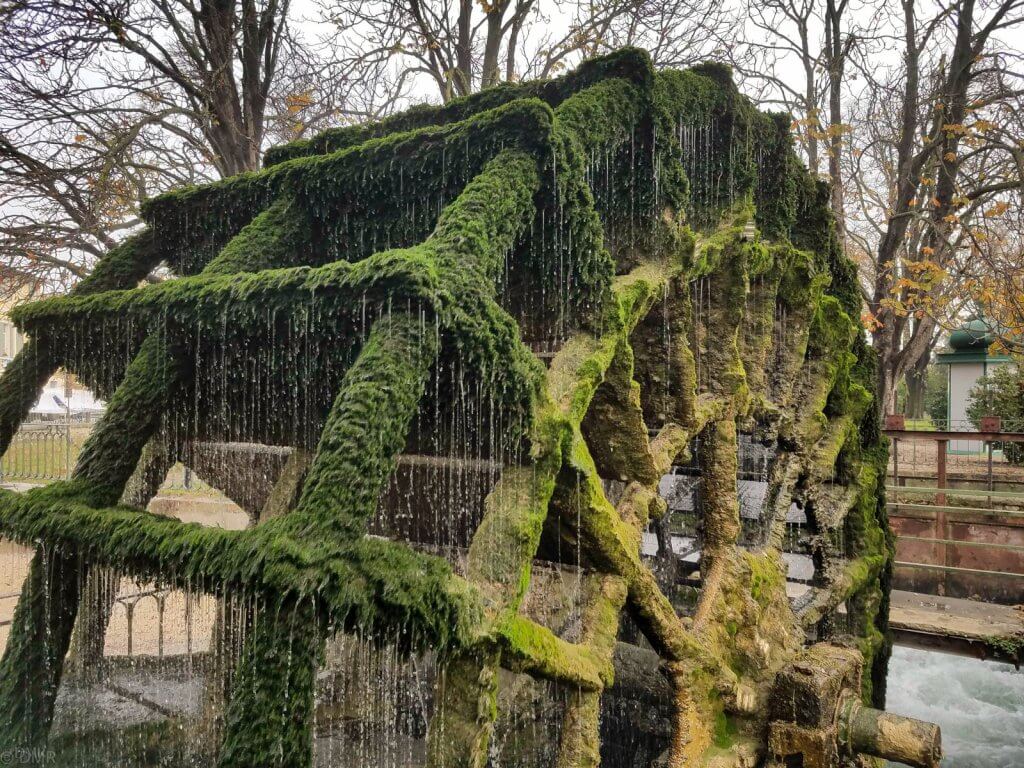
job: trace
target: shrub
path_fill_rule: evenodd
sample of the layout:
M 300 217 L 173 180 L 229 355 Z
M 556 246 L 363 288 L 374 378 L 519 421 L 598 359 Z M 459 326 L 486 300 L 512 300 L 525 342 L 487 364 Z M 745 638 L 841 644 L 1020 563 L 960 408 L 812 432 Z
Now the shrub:
M 980 421 L 983 416 L 999 416 L 1002 421 L 1002 429 L 1009 431 L 1018 431 L 1024 424 L 1024 370 L 1015 365 L 1003 365 L 996 368 L 992 374 L 982 377 L 969 392 L 968 416 L 976 429 L 980 429 Z M 1001 447 L 1008 461 L 1016 465 L 1024 464 L 1024 445 L 1017 443 L 1003 443 Z

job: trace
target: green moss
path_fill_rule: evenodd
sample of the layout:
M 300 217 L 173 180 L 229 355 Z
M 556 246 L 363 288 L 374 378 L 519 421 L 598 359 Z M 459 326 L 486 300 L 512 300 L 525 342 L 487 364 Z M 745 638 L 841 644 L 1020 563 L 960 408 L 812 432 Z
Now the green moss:
M 279 518 L 253 529 L 237 532 L 191 524 L 125 507 L 102 508 L 98 503 L 107 494 L 75 480 L 22 494 L 0 491 L 0 525 L 9 537 L 25 544 L 41 539 L 82 553 L 83 559 L 100 564 L 115 565 L 142 578 L 158 578 L 164 583 L 186 589 L 235 590 L 239 592 L 321 596 L 326 617 L 339 629 L 360 628 L 394 638 L 398 629 L 407 647 L 448 647 L 469 643 L 480 618 L 479 596 L 452 577 L 450 566 L 440 559 L 416 553 L 401 544 L 368 538 L 346 545 L 317 538 L 306 540 L 295 537 L 287 518 Z
M 743 321 L 749 287 L 749 271 L 751 262 L 762 258 L 764 247 L 758 240 L 748 241 L 739 226 L 722 230 L 703 245 L 701 252 L 709 267 L 709 292 L 716 298 L 703 318 L 704 334 L 703 352 L 705 380 L 698 382 L 713 394 L 729 399 L 737 414 L 745 414 L 749 399 L 749 390 L 740 351 L 740 329 Z
M 649 445 L 649 441 L 640 403 L 640 387 L 633 381 L 634 359 L 632 348 L 622 339 L 619 344 L 614 359 L 606 370 L 603 383 L 596 391 L 581 425 L 581 429 L 594 457 L 598 473 L 601 477 L 625 482 L 637 481 L 649 486 L 658 482 L 659 477 Z
M 554 107 L 581 90 L 607 79 L 620 78 L 641 83 L 649 80 L 653 72 L 649 56 L 644 50 L 625 48 L 611 54 L 586 61 L 570 74 L 555 80 L 518 83 L 504 83 L 478 93 L 452 100 L 441 106 L 421 105 L 378 122 L 331 129 L 312 138 L 274 147 L 266 153 L 265 165 L 270 166 L 296 158 L 317 154 L 327 154 L 383 136 L 461 121 L 516 100 L 538 98 Z
M 769 401 L 769 376 L 766 370 L 775 337 L 775 319 L 779 303 L 778 292 L 783 273 L 789 264 L 793 249 L 787 244 L 774 244 L 763 250 L 766 256 L 760 270 L 751 269 L 750 284 L 741 340 L 741 357 L 749 388 L 756 404 Z
M 314 688 L 317 664 L 322 654 L 323 628 L 319 626 L 316 607 L 312 600 L 295 604 L 279 599 L 252 606 L 251 627 L 246 638 L 233 684 L 233 694 L 227 708 L 225 736 L 217 764 L 220 768 L 249 768 L 256 765 L 304 768 L 313 765 Z
M 438 316 L 443 348 L 492 386 L 497 399 L 507 404 L 510 413 L 528 414 L 539 376 L 536 361 L 522 347 L 514 320 L 496 304 L 496 287 L 506 254 L 533 213 L 532 195 L 538 183 L 535 161 L 516 152 L 498 156 L 442 215 L 431 238 L 414 249 L 384 252 L 355 264 L 340 262 L 317 268 L 268 269 L 257 273 L 183 278 L 136 290 L 51 299 L 18 309 L 17 320 L 33 333 L 61 339 L 62 356 L 87 355 L 74 370 L 108 398 L 124 376 L 117 367 L 121 357 L 97 360 L 89 351 L 117 340 L 118 351 L 136 351 L 144 330 L 165 337 L 176 332 L 187 348 L 202 340 L 204 350 L 238 346 L 243 350 L 267 337 L 287 338 L 288 327 L 305 327 L 311 314 L 322 318 L 318 331 L 334 338 L 337 350 L 345 338 L 351 351 L 362 343 L 367 312 L 386 312 L 399 304 Z M 272 356 L 259 383 L 263 396 L 287 401 L 294 386 L 292 357 Z M 251 436 L 268 441 L 294 441 L 296 435 L 320 432 L 324 422 L 304 423 L 286 420 L 263 426 L 274 430 Z M 313 379 L 338 384 L 336 359 L 315 354 L 303 361 L 302 370 Z M 242 378 L 234 383 L 245 398 L 252 381 Z M 238 434 L 239 425 L 222 425 L 223 432 Z M 250 258 L 267 250 L 249 249 Z
M 737 730 L 734 724 L 724 711 L 719 711 L 715 719 L 714 733 L 713 737 L 715 747 L 726 750 L 734 745 L 737 733 Z
M 311 235 L 313 224 L 309 219 L 309 210 L 293 197 L 285 195 L 280 197 L 244 227 L 219 253 L 203 271 L 204 275 L 229 275 L 241 272 L 258 272 L 309 259 L 314 246 Z M 259 260 L 254 262 L 253 253 L 259 254 Z
M 819 303 L 823 290 L 830 280 L 828 273 L 821 270 L 815 263 L 813 254 L 806 251 L 794 249 L 787 253 L 787 258 L 780 281 L 778 295 L 781 308 L 785 310 L 790 320 L 798 325 L 793 334 L 799 333 L 800 326 L 806 331 L 805 323 L 809 323 Z M 801 361 L 806 348 L 807 341 L 805 338 L 799 350 Z
M 799 208 L 800 193 L 813 183 L 809 174 L 803 170 L 793 148 L 793 141 L 790 129 L 792 118 L 788 114 L 775 113 L 755 118 L 752 130 L 762 156 L 762 161 L 757 180 L 754 198 L 757 209 L 758 227 L 770 238 L 789 238 L 802 213 Z M 797 248 L 807 248 L 797 238 L 792 239 Z
M 518 147 L 541 156 L 551 151 L 553 113 L 548 106 L 534 99 L 517 101 L 448 126 L 430 127 L 370 140 L 329 155 L 297 159 L 263 171 L 238 175 L 210 185 L 178 189 L 146 203 L 142 216 L 151 223 L 160 254 L 179 274 L 195 274 L 220 252 L 234 236 L 277 199 L 293 199 L 308 222 L 311 247 L 303 254 L 303 264 L 323 264 L 338 260 L 356 261 L 384 248 L 414 245 L 430 233 L 442 208 L 457 197 L 468 182 L 502 149 Z
M 443 723 L 443 728 L 432 727 L 428 733 L 427 765 L 456 766 L 460 768 L 485 768 L 490 739 L 497 713 L 498 673 L 495 651 L 476 649 L 450 658 L 439 680 L 436 696 L 436 710 L 432 720 L 434 724 Z
M 887 665 L 893 643 L 888 629 L 889 593 L 895 548 L 886 513 L 884 490 L 887 455 L 884 449 L 864 450 L 860 463 L 860 471 L 856 482 L 857 496 L 844 521 L 847 555 L 853 559 L 849 567 L 850 581 L 843 593 L 848 599 L 850 629 L 865 660 L 862 694 L 863 701 L 877 707 L 884 704 Z
M 537 472 L 532 468 L 507 469 L 501 480 L 486 500 L 486 514 L 475 534 L 470 548 L 468 569 L 471 580 L 482 588 L 497 610 L 516 610 L 528 588 L 533 557 L 537 550 L 550 498 L 554 488 L 554 480 L 550 472 Z M 558 458 L 557 454 L 548 457 L 548 464 L 557 466 Z
M 764 608 L 769 607 L 772 602 L 778 599 L 779 593 L 784 594 L 785 586 L 785 575 L 779 566 L 778 562 L 762 556 L 757 556 L 751 553 L 743 553 L 751 572 L 750 593 L 754 600 Z
M 18 747 L 33 747 L 43 743 L 48 733 L 63 671 L 63 662 L 74 624 L 65 618 L 76 612 L 82 573 L 82 564 L 72 548 L 67 550 L 47 545 L 39 548 L 33 558 L 18 601 L 4 653 L 4 662 L 0 666 L 0 750 L 11 752 Z
M 517 671 L 530 673 L 534 676 L 571 682 L 584 690 L 599 691 L 612 679 L 611 665 L 603 662 L 596 652 L 588 646 L 569 643 L 545 628 L 516 616 L 497 623 L 496 632 L 504 653 L 503 659 L 505 666 Z
M 1007 658 L 1020 660 L 1024 654 L 1024 635 L 1018 634 L 1014 635 L 1009 635 L 993 636 L 986 639 L 986 644 L 997 653 Z
M 376 322 L 356 361 L 347 373 L 327 420 L 295 510 L 286 518 L 295 531 L 305 536 L 320 535 L 343 540 L 354 540 L 365 532 L 368 517 L 374 512 L 382 487 L 395 468 L 394 458 L 404 446 L 412 418 L 423 395 L 426 379 L 437 353 L 435 330 L 424 325 L 420 318 L 406 315 L 391 315 Z
M 328 312 L 343 312 L 363 295 L 375 305 L 391 299 L 412 300 L 439 308 L 440 289 L 437 265 L 426 248 L 397 251 L 385 251 L 354 264 L 338 262 L 322 267 L 265 268 L 260 272 L 179 278 L 138 289 L 106 292 L 84 296 L 54 297 L 18 307 L 11 313 L 19 326 L 32 335 L 66 335 L 74 339 L 63 346 L 69 356 L 75 344 L 99 339 L 104 330 L 111 332 L 117 320 L 128 320 L 151 332 L 165 325 L 168 314 L 183 325 L 200 327 L 211 332 L 226 321 L 234 327 L 261 327 L 266 320 L 251 310 L 254 305 L 276 313 L 308 311 L 314 301 L 326 302 Z M 88 320 L 86 328 L 75 328 Z
M 814 308 L 806 339 L 805 376 L 799 394 L 802 403 L 792 429 L 794 439 L 808 452 L 824 437 L 829 437 L 825 444 L 818 447 L 819 480 L 827 477 L 845 440 L 845 430 L 854 419 L 853 405 L 861 406 L 865 402 L 858 391 L 851 394 L 849 372 L 855 358 L 848 350 L 855 330 L 849 318 L 842 310 L 839 301 L 831 296 L 821 296 Z M 806 309 L 802 318 L 807 317 Z
M 885 634 L 879 629 L 879 612 L 881 608 L 881 593 L 877 587 L 873 586 L 861 590 L 850 602 L 849 609 L 860 633 L 857 637 L 856 642 L 863 658 L 866 673 L 862 675 L 861 688 L 861 699 L 866 703 L 872 704 L 876 701 L 875 684 L 877 677 L 875 669 L 879 661 L 887 657 L 890 645 Z
M 53 574 L 62 616 L 38 598 L 39 566 L 20 604 L 0 677 L 1 722 L 19 741 L 37 741 L 46 733 L 79 590 L 73 566 L 98 563 L 175 586 L 251 595 L 255 608 L 228 713 L 221 765 L 310 764 L 314 666 L 328 632 L 349 630 L 398 642 L 401 651 L 435 648 L 446 665 L 439 715 L 429 743 L 433 759 L 483 763 L 495 716 L 498 664 L 579 685 L 592 695 L 576 710 L 581 733 L 596 734 L 597 694 L 611 679 L 609 660 L 622 599 L 661 655 L 689 664 L 695 709 L 716 748 L 729 749 L 736 735 L 711 682 L 715 663 L 753 675 L 754 624 L 790 652 L 796 642 L 779 565 L 771 556 L 736 558 L 737 579 L 727 580 L 713 648 L 688 630 L 640 557 L 640 526 L 648 517 L 658 473 L 644 428 L 675 420 L 678 441 L 710 419 L 707 486 L 717 489 L 711 536 L 726 558 L 739 530 L 735 494 L 736 422 L 783 411 L 794 381 L 802 381 L 796 425 L 781 424 L 780 435 L 860 487 L 847 521 L 850 565 L 843 577 L 876 699 L 885 656 L 891 545 L 882 496 L 884 453 L 870 412 L 871 353 L 849 319 L 856 316 L 851 266 L 838 249 L 824 190 L 797 162 L 785 116 L 760 114 L 734 87 L 729 70 L 713 65 L 656 73 L 645 53 L 627 50 L 592 61 L 560 80 L 503 86 L 438 107 L 421 107 L 375 124 L 339 129 L 267 154 L 269 169 L 163 195 L 143 208 L 151 228 L 109 255 L 73 295 L 17 310 L 15 319 L 36 338 L 0 381 L 0 444 L 5 446 L 47 373 L 64 363 L 111 402 L 109 412 L 83 451 L 75 480 L 20 495 L 0 491 L 0 530 L 20 543 L 45 543 L 67 561 Z M 195 526 L 114 505 L 145 443 L 163 425 L 190 439 L 249 440 L 317 448 L 296 508 L 252 530 L 232 532 Z M 523 465 L 506 467 L 473 540 L 465 582 L 442 560 L 363 534 L 398 453 L 425 434 L 428 442 L 460 408 L 472 413 L 474 435 Z M 620 594 L 600 610 L 601 632 L 574 646 L 518 615 L 548 516 L 578 541 L 588 567 L 620 576 Z M 634 369 L 632 343 L 656 355 L 658 310 L 673 315 L 661 330 L 677 336 L 661 400 L 639 395 L 663 374 L 649 360 Z M 283 401 L 303 396 L 303 412 L 240 414 L 210 403 Z M 638 481 L 622 511 L 609 504 L 599 474 Z M 703 277 L 711 287 L 712 307 L 693 317 L 686 283 Z M 163 284 L 133 289 L 161 258 L 179 277 Z M 522 339 L 561 349 L 546 375 Z M 433 372 L 459 381 L 458 397 L 425 387 Z M 702 382 L 686 338 L 699 336 Z M 286 352 L 260 358 L 270 339 Z M 693 230 L 716 230 L 695 248 Z M 565 754 L 597 757 L 595 744 Z
M 891 555 L 892 541 L 886 518 L 879 516 L 884 514 L 884 489 L 885 465 L 880 466 L 876 458 L 872 456 L 861 463 L 857 485 L 858 493 L 854 504 L 846 518 L 846 538 L 851 556 L 861 556 L 866 554 Z
M 841 303 L 833 296 L 823 296 L 819 302 L 812 322 L 811 335 L 808 344 L 808 355 L 823 357 L 834 354 L 837 349 L 846 355 L 853 338 L 855 328 L 849 316 L 843 311 Z
M 790 219 L 776 223 L 777 215 L 768 213 L 773 201 L 772 195 L 761 190 L 775 179 L 785 183 L 802 171 L 795 165 L 787 166 L 781 176 L 771 162 L 778 139 L 770 118 L 758 112 L 745 97 L 739 94 L 726 69 L 714 64 L 706 64 L 685 72 L 659 72 L 654 96 L 659 118 L 658 129 L 676 141 L 686 176 L 687 212 L 693 225 L 702 229 L 714 226 L 723 210 L 741 201 L 753 199 L 757 206 L 759 226 L 773 237 L 786 234 Z M 678 187 L 670 176 L 665 179 L 666 202 L 679 204 L 672 194 Z M 666 169 L 673 167 L 668 163 L 662 163 Z
M 848 316 L 856 320 L 860 317 L 862 302 L 855 265 L 844 253 L 838 239 L 830 205 L 830 189 L 827 183 L 820 181 L 800 185 L 797 204 L 798 214 L 790 237 L 796 246 L 814 253 L 818 261 L 831 277 L 828 292 L 838 299 L 843 310 Z

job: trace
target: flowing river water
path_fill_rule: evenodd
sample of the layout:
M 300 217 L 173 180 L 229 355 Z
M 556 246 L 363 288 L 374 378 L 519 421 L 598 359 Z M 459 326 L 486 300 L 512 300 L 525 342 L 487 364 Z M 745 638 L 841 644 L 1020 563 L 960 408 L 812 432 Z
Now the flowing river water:
M 944 753 L 942 768 L 1024 768 L 1024 670 L 1016 670 L 1009 665 L 896 646 L 891 660 L 887 691 L 887 709 L 939 724 L 941 728 Z

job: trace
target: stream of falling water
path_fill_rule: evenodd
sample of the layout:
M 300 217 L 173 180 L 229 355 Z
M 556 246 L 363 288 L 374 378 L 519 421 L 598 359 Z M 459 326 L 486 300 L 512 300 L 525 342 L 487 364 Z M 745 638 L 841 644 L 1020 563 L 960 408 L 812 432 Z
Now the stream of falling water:
M 887 709 L 941 725 L 944 754 L 942 768 L 1021 768 L 1024 764 L 1024 672 L 1007 665 L 927 651 L 896 647 L 891 658 L 887 688 Z

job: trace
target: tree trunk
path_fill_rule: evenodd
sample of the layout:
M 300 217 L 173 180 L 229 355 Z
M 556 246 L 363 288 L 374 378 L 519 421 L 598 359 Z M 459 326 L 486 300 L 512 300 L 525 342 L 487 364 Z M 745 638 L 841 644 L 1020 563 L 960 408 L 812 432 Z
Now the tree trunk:
M 924 403 L 926 376 L 928 360 L 927 356 L 922 356 L 917 363 L 906 374 L 906 380 L 908 392 L 906 412 L 907 416 L 914 419 L 922 419 L 924 415 Z
M 819 170 L 818 134 L 820 126 L 814 68 L 805 41 L 804 48 L 805 82 L 806 119 L 807 123 L 804 127 L 804 134 L 806 138 L 806 144 L 809 169 L 813 176 L 817 177 Z
M 896 383 L 895 368 L 895 346 L 898 342 L 893 328 L 884 326 L 873 333 L 873 346 L 877 353 L 878 357 L 876 402 L 880 416 L 895 412 Z
M 455 96 L 464 96 L 472 92 L 473 82 L 472 53 L 472 18 L 473 0 L 460 0 L 460 11 L 458 21 L 458 38 L 456 42 L 456 70 L 452 77 L 452 84 Z
M 842 135 L 842 115 L 841 90 L 846 54 L 841 36 L 841 20 L 846 4 L 844 0 L 837 6 L 836 0 L 828 0 L 826 14 L 826 30 L 829 73 L 829 173 L 831 184 L 831 203 L 838 238 L 841 246 L 845 246 L 844 193 L 841 166 L 843 140 Z
M 485 44 L 481 76 L 481 88 L 486 88 L 499 83 L 499 57 L 501 42 L 503 35 L 503 19 L 505 10 L 508 2 L 499 2 L 488 12 L 486 27 L 487 34 Z
M 511 82 L 515 77 L 516 49 L 521 28 L 525 14 L 521 10 L 522 6 L 517 6 L 508 34 L 508 41 L 506 49 L 505 80 Z

